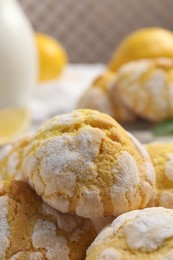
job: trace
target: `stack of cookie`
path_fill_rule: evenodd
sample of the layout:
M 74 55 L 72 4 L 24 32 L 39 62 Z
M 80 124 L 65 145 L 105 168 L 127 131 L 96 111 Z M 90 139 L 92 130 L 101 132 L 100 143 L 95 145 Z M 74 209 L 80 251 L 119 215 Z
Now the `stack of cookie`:
M 111 72 L 107 72 L 93 82 L 91 87 L 81 97 L 77 105 L 78 108 L 84 108 L 95 109 L 99 111 L 107 113 L 116 119 L 117 121 L 122 122 L 133 121 L 139 117 L 152 122 L 159 122 L 168 119 L 173 118 L 173 60 L 168 58 L 157 58 L 155 59 L 145 59 L 129 62 L 119 68 L 115 73 Z
M 173 210 L 153 206 L 170 206 L 172 196 L 170 188 L 173 182 L 171 171 L 171 154 L 173 150 L 173 146 L 155 149 L 156 144 L 152 144 L 145 147 L 134 137 L 126 131 L 112 117 L 93 110 L 77 110 L 72 113 L 55 117 L 46 122 L 37 132 L 1 149 L 0 154 L 1 175 L 0 194 L 0 259 L 18 260 L 16 259 L 37 260 L 48 259 L 69 260 L 92 259 L 120 259 L 124 260 L 131 259 L 172 259 L 171 250 L 173 242 Z M 100 230 L 107 224 L 111 222 L 115 220 L 110 224 L 97 235 Z M 164 176 L 167 176 L 167 181 L 163 182 Z M 157 175 L 155 187 L 155 170 Z M 170 193 L 165 197 L 165 192 Z

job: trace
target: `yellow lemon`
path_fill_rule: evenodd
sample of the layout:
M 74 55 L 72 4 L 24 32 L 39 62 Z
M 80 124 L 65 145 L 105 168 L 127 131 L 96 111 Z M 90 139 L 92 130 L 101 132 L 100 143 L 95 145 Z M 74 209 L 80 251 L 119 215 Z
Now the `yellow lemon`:
M 113 71 L 116 71 L 121 65 L 130 61 L 145 58 L 166 57 L 173 58 L 173 33 L 170 31 L 166 30 L 162 28 L 153 27 L 151 28 L 145 28 L 137 31 L 133 33 L 129 36 L 121 43 L 119 47 L 115 52 L 109 64 L 109 69 Z
M 61 73 L 68 60 L 66 52 L 64 48 L 57 41 L 50 37 L 44 34 L 40 33 L 36 33 L 36 42 L 38 50 L 39 62 L 39 81 L 43 81 L 52 80 L 58 77 Z
M 10 109 L 6 109 L 0 110 L 0 145 L 4 144 L 23 132 L 27 127 L 29 124 L 31 116 L 30 115 L 30 110 L 27 108 L 8 108 Z

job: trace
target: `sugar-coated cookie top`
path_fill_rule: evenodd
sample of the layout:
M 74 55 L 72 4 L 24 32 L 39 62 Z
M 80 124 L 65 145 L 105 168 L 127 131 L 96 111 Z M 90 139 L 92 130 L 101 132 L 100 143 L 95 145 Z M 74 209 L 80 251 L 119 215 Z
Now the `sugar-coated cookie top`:
M 107 259 L 112 260 L 142 260 L 146 259 L 155 260 L 169 260 L 173 259 L 173 210 L 160 207 L 156 208 L 148 208 L 141 210 L 137 210 L 126 213 L 120 216 L 112 222 L 112 224 L 103 229 L 91 245 L 87 251 L 87 255 L 86 260 L 102 260 Z
M 155 181 L 155 173 L 146 149 L 133 137 L 127 132 L 113 119 L 107 115 L 91 110 L 77 110 L 69 114 L 55 117 L 44 124 L 32 139 L 26 151 L 23 166 L 23 173 L 25 178 L 37 193 L 42 196 L 43 200 L 56 209 L 62 212 L 72 212 L 84 217 L 97 217 L 117 215 L 130 210 L 145 207 L 153 194 L 153 188 Z
M 86 250 L 95 237 L 95 230 L 90 220 L 81 218 L 74 215 L 60 213 L 53 209 L 45 203 L 31 190 L 27 184 L 21 181 L 13 181 L 10 183 L 0 183 L 0 241 L 0 259 L 6 260 L 39 259 L 57 260 L 57 256 L 61 259 L 65 260 L 74 259 L 76 260 L 84 258 Z
M 156 59 L 140 60 L 127 63 L 120 68 L 117 74 L 114 84 L 112 84 L 112 89 L 118 90 L 117 91 L 125 105 L 131 109 L 140 116 L 144 118 L 148 119 L 152 121 L 159 121 L 164 119 L 171 118 L 173 115 L 173 60 L 166 58 L 158 58 Z M 114 93 L 114 91 L 111 92 Z

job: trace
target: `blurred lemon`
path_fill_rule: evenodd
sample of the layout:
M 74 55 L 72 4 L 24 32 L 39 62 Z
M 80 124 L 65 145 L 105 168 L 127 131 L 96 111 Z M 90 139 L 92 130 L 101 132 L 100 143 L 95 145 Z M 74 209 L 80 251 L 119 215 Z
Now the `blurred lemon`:
M 160 28 L 154 27 L 152 28 L 145 28 L 137 31 L 133 33 L 129 36 L 121 43 L 119 47 L 115 52 L 111 61 L 109 65 L 109 69 L 113 71 L 115 71 L 123 64 L 128 62 L 129 61 L 135 60 L 143 58 L 166 57 L 173 58 L 173 33 L 167 30 Z
M 6 109 L 0 110 L 0 145 L 1 145 L 9 141 L 15 137 L 20 134 L 26 129 L 29 124 L 31 116 L 30 115 L 30 110 L 27 108 L 8 108 L 10 109 Z
M 67 63 L 68 58 L 65 50 L 60 44 L 52 38 L 44 34 L 40 33 L 36 33 L 36 42 L 38 50 L 39 60 L 39 81 L 43 81 L 52 80 L 58 77 L 61 73 L 64 67 Z

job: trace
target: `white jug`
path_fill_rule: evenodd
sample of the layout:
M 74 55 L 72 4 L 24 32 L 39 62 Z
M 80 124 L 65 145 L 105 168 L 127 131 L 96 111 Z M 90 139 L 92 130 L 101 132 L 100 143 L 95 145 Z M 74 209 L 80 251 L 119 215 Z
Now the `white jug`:
M 8 107 L 21 107 L 26 105 L 35 86 L 36 86 L 37 74 L 37 55 L 33 31 L 29 22 L 23 11 L 17 1 L 18 0 L 0 0 L 0 109 Z
M 28 20 L 16 0 L 0 0 L 0 108 L 16 106 L 21 106 L 25 105 L 29 98 L 31 94 L 36 83 L 37 71 L 37 62 L 36 49 L 32 29 Z

